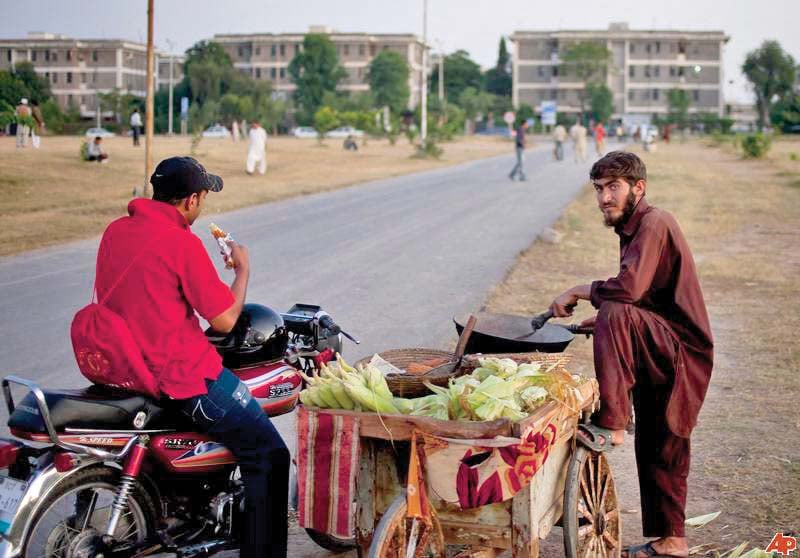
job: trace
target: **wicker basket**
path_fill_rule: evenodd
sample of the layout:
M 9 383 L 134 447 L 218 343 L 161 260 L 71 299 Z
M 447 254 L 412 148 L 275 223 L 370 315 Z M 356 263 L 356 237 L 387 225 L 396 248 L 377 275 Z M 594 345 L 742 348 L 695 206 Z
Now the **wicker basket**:
M 525 363 L 534 363 L 539 362 L 546 365 L 558 364 L 558 368 L 563 368 L 571 359 L 570 353 L 552 353 L 530 352 L 527 353 L 468 354 L 464 356 L 459 372 L 462 374 L 468 374 L 480 366 L 479 359 L 488 357 L 499 358 L 508 358 L 520 364 Z
M 398 368 L 405 370 L 411 363 L 418 363 L 430 360 L 443 358 L 450 359 L 450 362 L 434 368 L 424 374 L 419 375 L 405 374 L 390 374 L 385 377 L 389 388 L 395 396 L 410 398 L 427 395 L 431 392 L 422 382 L 427 382 L 439 386 L 447 386 L 449 379 L 463 373 L 461 368 L 456 369 L 456 360 L 452 352 L 433 349 L 419 348 L 407 348 L 390 350 L 379 353 L 380 357 Z M 360 360 L 355 364 L 367 365 L 372 357 L 367 357 Z

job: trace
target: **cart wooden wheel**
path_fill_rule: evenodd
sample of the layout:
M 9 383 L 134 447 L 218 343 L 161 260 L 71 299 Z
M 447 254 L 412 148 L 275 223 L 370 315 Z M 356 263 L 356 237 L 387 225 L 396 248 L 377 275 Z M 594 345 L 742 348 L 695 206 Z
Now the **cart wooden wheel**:
M 427 527 L 423 522 L 406 517 L 407 507 L 405 494 L 401 494 L 394 500 L 380 520 L 375 530 L 368 554 L 368 558 L 445 558 L 445 548 L 444 539 L 440 523 L 434 514 L 432 527 Z
M 621 551 L 621 535 L 620 512 L 613 477 L 605 456 L 578 445 L 569 466 L 564 498 L 563 518 L 562 523 L 566 558 L 619 558 Z

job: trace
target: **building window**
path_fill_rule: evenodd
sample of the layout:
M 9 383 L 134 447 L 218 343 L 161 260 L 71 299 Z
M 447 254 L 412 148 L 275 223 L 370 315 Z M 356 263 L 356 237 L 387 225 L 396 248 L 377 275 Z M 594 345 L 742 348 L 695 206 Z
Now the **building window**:
M 634 101 L 635 99 L 635 92 L 632 90 L 630 90 L 628 94 L 628 97 L 629 101 Z
M 58 60 L 57 53 L 58 52 L 53 52 L 52 55 L 52 61 L 55 62 Z
M 651 76 L 651 67 L 649 66 L 645 66 L 644 69 L 644 75 L 646 78 L 650 78 Z
M 647 43 L 646 46 L 646 51 L 648 54 L 651 53 L 651 47 L 652 47 L 651 43 Z
M 660 43 L 658 40 L 655 44 L 655 47 L 656 53 L 660 53 Z
M 274 58 L 276 57 L 277 51 L 277 46 L 273 44 L 272 46 L 271 44 L 271 57 Z
M 686 54 L 686 49 L 687 45 L 685 40 L 680 40 L 678 43 L 678 53 L 681 54 Z
M 261 68 L 256 68 L 256 79 L 261 79 Z
M 537 75 L 540 77 L 544 77 L 544 67 L 542 66 L 538 66 L 537 69 Z
M 657 89 L 653 89 L 652 94 L 652 98 L 657 101 L 658 99 L 659 101 L 659 90 Z
M 12 60 L 12 51 L 13 50 L 9 49 L 7 51 L 7 58 L 8 62 L 11 62 Z
M 635 76 L 635 66 L 630 66 L 629 69 L 629 76 L 630 78 L 634 78 Z
M 699 102 L 700 100 L 700 91 L 698 90 L 693 90 L 693 99 L 695 102 Z
M 255 52 L 256 56 L 260 56 L 261 52 L 261 51 L 260 47 L 256 47 Z
M 552 66 L 552 77 L 558 77 L 559 73 L 559 67 L 557 66 Z
M 670 66 L 670 77 L 675 77 L 677 74 L 676 69 L 674 66 Z
M 654 76 L 656 77 L 660 77 L 660 66 L 655 66 L 654 69 Z
M 67 97 L 67 101 L 68 105 L 72 105 L 73 103 L 73 96 L 70 94 L 68 94 Z
M 96 83 L 97 79 L 97 72 L 94 72 L 92 75 L 92 82 L 93 84 Z
M 629 46 L 629 50 L 630 54 L 634 54 L 635 52 L 635 45 L 634 43 L 630 43 Z
M 349 56 L 349 54 L 350 50 L 349 45 L 344 45 L 344 56 Z
M 72 72 L 67 72 L 66 77 L 66 82 L 68 83 L 72 83 Z
M 281 69 L 280 67 L 279 74 L 280 78 L 283 79 L 286 77 L 286 69 L 282 67 Z
M 71 50 L 67 50 L 66 53 L 66 59 L 67 61 L 71 61 L 72 59 L 72 54 Z
M 58 74 L 54 72 L 52 75 L 52 83 L 54 84 L 58 83 Z
M 31 61 L 36 61 L 37 59 L 37 52 L 36 50 L 32 50 L 31 53 Z
M 276 68 L 272 67 L 270 71 L 270 76 L 272 80 L 276 79 L 276 77 L 277 73 Z
M 294 48 L 295 55 L 299 53 L 300 49 L 300 45 L 295 43 Z
M 375 56 L 376 52 L 376 45 L 370 45 L 370 56 Z
M 682 66 L 678 68 L 678 76 L 680 77 L 684 77 L 685 70 L 686 69 Z
M 45 50 L 45 61 L 50 61 L 50 52 L 49 50 Z
M 365 54 L 365 45 L 361 44 L 360 46 L 359 44 L 359 56 L 364 56 Z
M 285 45 L 283 44 L 282 43 L 279 47 L 280 56 L 283 57 L 285 56 Z
M 81 81 L 82 83 L 86 83 L 86 75 L 85 73 L 81 73 Z
M 93 62 L 97 62 L 98 60 L 98 53 L 95 49 L 93 52 L 92 50 L 92 60 Z

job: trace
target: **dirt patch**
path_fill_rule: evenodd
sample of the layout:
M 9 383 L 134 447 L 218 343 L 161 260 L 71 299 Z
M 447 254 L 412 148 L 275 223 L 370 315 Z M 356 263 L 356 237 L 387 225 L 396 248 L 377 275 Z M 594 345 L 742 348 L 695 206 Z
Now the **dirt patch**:
M 1 256 L 99 234 L 110 221 L 124 213 L 135 187 L 141 187 L 144 182 L 144 147 L 133 148 L 130 138 L 118 137 L 104 139 L 103 146 L 110 156 L 108 164 L 87 163 L 78 159 L 82 137 L 43 137 L 41 149 L 15 149 L 14 138 L 0 138 L 0 214 L 3 218 L 4 241 L 0 247 Z M 210 171 L 223 177 L 226 186 L 222 193 L 209 198 L 208 212 L 212 214 L 251 205 L 344 187 L 355 183 L 431 169 L 510 152 L 510 140 L 498 138 L 466 138 L 443 145 L 444 153 L 439 161 L 410 158 L 415 149 L 405 140 L 399 140 L 395 146 L 381 140 L 370 140 L 355 152 L 343 151 L 340 140 L 329 139 L 321 147 L 316 141 L 282 137 L 269 139 L 267 150 L 269 168 L 265 175 L 248 176 L 244 170 L 248 143 L 213 139 L 201 140 L 196 156 Z M 190 154 L 190 139 L 185 137 L 156 137 L 154 141 L 154 159 L 156 163 L 165 157 Z
M 692 439 L 693 449 L 687 512 L 688 517 L 721 510 L 721 516 L 706 528 L 689 532 L 690 545 L 708 544 L 709 552 L 726 551 L 744 541 L 764 549 L 776 532 L 800 530 L 800 374 L 800 346 L 794 334 L 800 326 L 800 251 L 800 191 L 795 182 L 800 176 L 800 163 L 788 155 L 800 151 L 800 140 L 780 139 L 766 161 L 743 160 L 733 150 L 704 147 L 700 142 L 660 145 L 657 153 L 641 153 L 649 169 L 649 202 L 675 214 L 694 252 L 715 336 L 715 366 L 709 393 Z M 565 235 L 559 244 L 536 242 L 519 260 L 513 271 L 488 299 L 487 310 L 530 315 L 543 311 L 555 296 L 568 287 L 614 275 L 618 268 L 618 237 L 604 228 L 589 187 L 565 212 L 554 228 Z M 631 442 L 611 455 L 621 500 L 626 544 L 642 541 L 637 480 Z M 592 374 L 592 341 L 577 339 L 570 348 L 576 373 Z M 576 321 L 594 313 L 585 302 L 576 311 Z M 551 551 L 558 551 L 560 541 L 549 542 Z

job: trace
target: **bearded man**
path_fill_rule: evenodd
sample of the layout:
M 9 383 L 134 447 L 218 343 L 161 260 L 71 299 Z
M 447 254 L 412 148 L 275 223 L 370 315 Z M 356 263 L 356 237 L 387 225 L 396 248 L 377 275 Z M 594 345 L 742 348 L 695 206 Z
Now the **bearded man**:
M 713 342 L 708 318 L 692 254 L 677 222 L 671 214 L 648 204 L 645 198 L 647 186 L 646 166 L 634 153 L 616 151 L 608 154 L 593 165 L 590 176 L 606 226 L 612 227 L 620 240 L 620 271 L 615 277 L 573 287 L 557 297 L 550 307 L 555 317 L 569 317 L 579 300 L 588 300 L 599 312 L 581 325 L 594 327 L 594 365 L 600 389 L 601 407 L 589 426 L 578 434 L 583 442 L 594 449 L 606 450 L 623 443 L 626 427 L 631 419 L 631 396 L 636 415 L 635 446 L 641 497 L 643 536 L 655 540 L 623 549 L 623 558 L 644 558 L 659 556 L 685 558 L 689 554 L 684 528 L 688 473 L 690 464 L 690 438 L 709 384 L 713 361 Z

